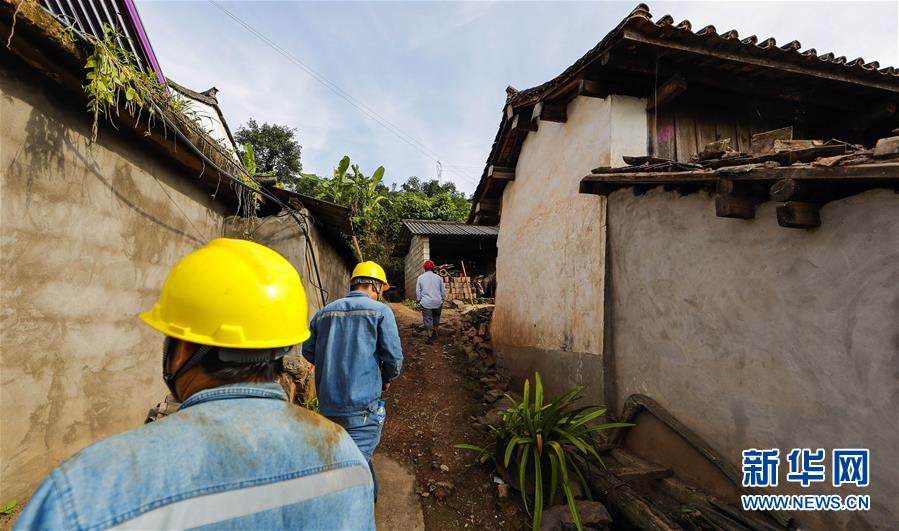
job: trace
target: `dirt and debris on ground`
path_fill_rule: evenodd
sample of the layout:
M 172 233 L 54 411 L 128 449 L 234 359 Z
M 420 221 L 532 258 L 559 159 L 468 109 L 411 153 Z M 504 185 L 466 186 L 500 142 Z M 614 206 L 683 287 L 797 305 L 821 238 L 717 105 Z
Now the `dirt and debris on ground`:
M 457 310 L 447 309 L 443 311 L 439 337 L 432 345 L 426 344 L 419 313 L 401 304 L 392 304 L 402 338 L 405 360 L 402 373 L 385 395 L 388 409 L 388 417 L 378 452 L 382 452 L 412 469 L 416 479 L 415 492 L 420 497 L 426 528 L 431 529 L 522 529 L 530 527 L 528 518 L 514 492 L 501 498 L 491 467 L 474 465 L 474 452 L 453 448 L 456 443 L 482 443 L 483 433 L 475 429 L 477 419 L 482 418 L 496 406 L 488 402 L 491 386 L 503 386 L 495 379 L 482 382 L 470 368 L 465 349 L 458 341 L 462 334 L 462 321 Z

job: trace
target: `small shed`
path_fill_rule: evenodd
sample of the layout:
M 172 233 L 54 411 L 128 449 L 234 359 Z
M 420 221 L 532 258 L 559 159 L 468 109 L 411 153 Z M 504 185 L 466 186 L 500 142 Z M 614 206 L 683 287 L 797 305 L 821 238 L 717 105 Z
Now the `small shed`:
M 438 266 L 451 265 L 456 268 L 455 272 L 461 273 L 461 263 L 464 262 L 466 274 L 470 277 L 494 275 L 497 252 L 496 244 L 499 227 L 471 225 L 458 222 L 426 220 L 403 220 L 403 226 L 393 252 L 394 257 L 404 257 L 404 288 L 406 298 L 414 296 L 416 279 L 423 271 L 422 265 L 425 260 L 433 260 Z

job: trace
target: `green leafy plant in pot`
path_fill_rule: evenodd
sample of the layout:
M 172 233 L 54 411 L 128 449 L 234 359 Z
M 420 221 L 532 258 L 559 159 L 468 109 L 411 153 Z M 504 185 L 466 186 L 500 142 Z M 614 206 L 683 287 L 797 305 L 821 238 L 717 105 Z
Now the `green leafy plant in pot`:
M 603 465 L 590 434 L 600 430 L 631 426 L 626 423 L 612 423 L 598 424 L 593 422 L 606 413 L 606 409 L 593 406 L 575 407 L 583 397 L 583 387 L 578 386 L 544 403 L 543 385 L 539 373 L 535 373 L 532 399 L 529 379 L 525 379 L 522 401 L 506 396 L 513 406 L 502 412 L 500 426 L 491 426 L 485 445 L 457 444 L 456 448 L 478 451 L 477 462 L 493 461 L 498 469 L 506 471 L 508 476 L 517 477 L 517 485 L 526 509 L 531 516 L 533 530 L 539 529 L 544 506 L 555 504 L 560 492 L 564 495 L 577 528 L 582 529 L 571 485 L 572 478 L 579 482 L 586 496 L 592 498 L 586 479 L 590 458 Z

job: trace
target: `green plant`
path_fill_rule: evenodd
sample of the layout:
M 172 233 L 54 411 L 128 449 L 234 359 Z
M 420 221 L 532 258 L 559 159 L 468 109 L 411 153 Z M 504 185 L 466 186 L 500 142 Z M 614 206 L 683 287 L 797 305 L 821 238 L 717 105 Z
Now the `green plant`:
M 17 500 L 12 500 L 0 506 L 0 515 L 7 515 L 11 514 L 14 509 L 16 508 L 17 504 Z
M 93 48 L 85 63 L 87 84 L 83 87 L 88 99 L 87 109 L 93 116 L 91 141 L 96 140 L 100 115 L 108 119 L 119 114 L 119 105 L 122 101 L 124 109 L 139 122 L 142 111 L 146 110 L 148 118 L 148 129 L 152 124 L 155 114 L 155 107 L 145 105 L 148 96 L 158 103 L 168 104 L 172 99 L 158 80 L 156 73 L 141 70 L 133 53 L 119 46 L 118 42 L 123 38 L 119 32 L 104 23 L 102 38 L 87 37 Z
M 478 451 L 477 461 L 483 463 L 492 460 L 495 464 L 511 471 L 510 464 L 517 470 L 518 486 L 526 509 L 531 516 L 533 529 L 539 529 L 545 502 L 553 506 L 560 490 L 564 495 L 576 526 L 582 529 L 570 483 L 573 476 L 579 482 L 585 494 L 592 499 L 586 480 L 590 457 L 603 464 L 590 435 L 599 430 L 630 426 L 626 423 L 613 423 L 597 424 L 593 422 L 606 413 L 606 409 L 592 406 L 575 407 L 582 398 L 583 387 L 578 386 L 559 396 L 544 403 L 543 386 L 539 373 L 535 373 L 532 399 L 529 379 L 525 379 L 522 401 L 506 396 L 513 406 L 502 412 L 500 426 L 492 426 L 485 445 L 457 444 L 456 448 Z M 531 485 L 533 489 L 532 505 L 527 498 Z
M 420 310 L 421 308 L 420 304 L 416 301 L 408 299 L 403 299 L 402 304 L 408 307 L 413 310 Z
M 241 158 L 245 173 L 240 176 L 241 181 L 254 190 L 259 190 L 260 186 L 256 180 L 257 177 L 270 177 L 274 176 L 274 172 L 258 172 L 253 146 L 249 143 L 244 144 L 244 150 L 241 154 Z M 253 206 L 252 212 L 256 212 L 260 204 L 260 200 L 259 195 L 248 191 L 244 192 L 242 202 L 247 203 L 251 201 Z
M 303 407 L 317 413 L 320 412 L 319 401 L 318 396 L 313 397 L 308 399 L 303 402 Z

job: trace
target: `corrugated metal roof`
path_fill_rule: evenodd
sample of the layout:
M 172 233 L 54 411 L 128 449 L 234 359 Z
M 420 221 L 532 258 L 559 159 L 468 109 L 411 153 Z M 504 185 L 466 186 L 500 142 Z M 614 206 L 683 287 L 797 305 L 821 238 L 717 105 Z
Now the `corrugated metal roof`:
M 164 82 L 161 70 L 143 26 L 133 0 L 39 0 L 42 7 L 67 26 L 71 25 L 81 32 L 99 39 L 103 39 L 103 25 L 108 25 L 122 35 L 117 37 L 119 46 L 133 53 L 140 67 L 157 73 L 161 83 Z
M 498 233 L 498 227 L 492 226 L 487 226 L 471 225 L 459 222 L 427 220 L 402 220 L 404 227 L 413 235 L 441 235 L 464 236 L 472 236 L 476 237 L 483 236 L 496 236 Z
M 403 225 L 392 255 L 397 256 L 405 256 L 409 249 L 413 235 L 443 236 L 451 237 L 481 239 L 486 238 L 496 238 L 498 234 L 498 226 L 471 225 L 459 222 L 428 220 L 407 220 L 402 220 Z

